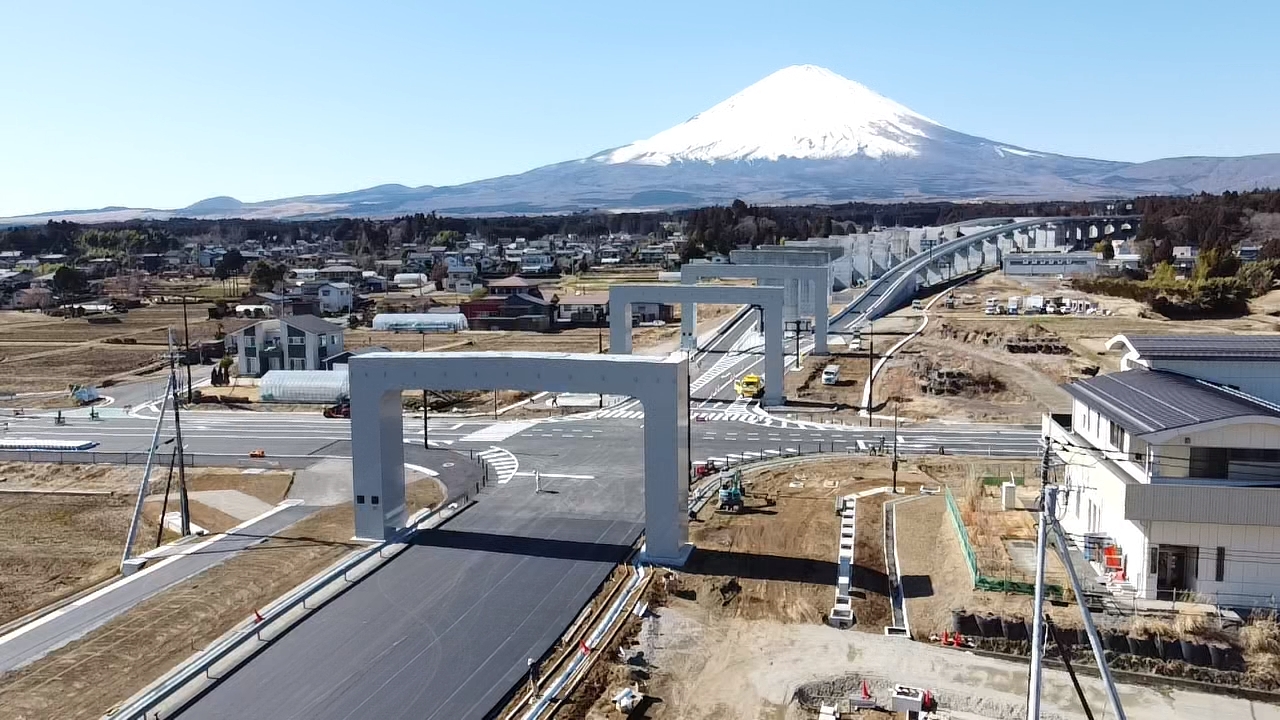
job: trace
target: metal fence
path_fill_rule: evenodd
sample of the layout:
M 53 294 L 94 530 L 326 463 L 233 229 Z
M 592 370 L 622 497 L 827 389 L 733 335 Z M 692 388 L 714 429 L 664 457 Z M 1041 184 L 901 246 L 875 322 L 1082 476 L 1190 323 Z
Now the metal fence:
M 0 461 L 65 464 L 93 464 L 146 465 L 148 452 L 52 451 L 28 451 L 8 450 L 0 452 Z M 187 467 L 231 467 L 273 469 L 306 467 L 326 457 L 318 455 L 312 456 L 251 458 L 244 454 L 217 454 L 185 453 L 182 458 Z M 157 455 L 157 462 L 168 463 L 170 454 L 162 452 Z
M 955 530 L 975 589 L 994 592 L 1018 593 L 1030 595 L 1034 594 L 1034 583 L 1008 577 L 995 577 L 984 574 L 979 563 L 968 532 L 952 492 L 948 486 L 944 491 L 948 512 Z M 1059 585 L 1046 584 L 1046 592 L 1049 597 L 1063 598 L 1063 590 Z

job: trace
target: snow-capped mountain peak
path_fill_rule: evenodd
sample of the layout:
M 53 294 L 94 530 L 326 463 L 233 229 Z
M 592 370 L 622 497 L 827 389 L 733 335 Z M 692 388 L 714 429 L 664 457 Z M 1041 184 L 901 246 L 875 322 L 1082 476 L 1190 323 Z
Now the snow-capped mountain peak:
M 941 128 L 937 123 L 861 85 L 824 68 L 812 65 L 796 65 L 779 70 L 693 118 L 652 137 L 597 156 L 608 164 L 631 163 L 660 166 L 680 161 L 704 162 L 797 159 L 833 159 L 862 155 L 870 158 L 916 155 L 915 140 L 928 137 L 931 128 Z

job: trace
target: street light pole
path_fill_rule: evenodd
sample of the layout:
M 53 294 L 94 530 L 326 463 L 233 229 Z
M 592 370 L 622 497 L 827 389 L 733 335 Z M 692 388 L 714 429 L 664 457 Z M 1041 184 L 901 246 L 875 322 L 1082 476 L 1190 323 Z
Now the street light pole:
M 893 454 L 891 466 L 892 472 L 892 494 L 897 495 L 897 484 L 896 480 L 899 463 L 898 458 L 898 404 L 895 400 L 894 407 L 894 427 Z
M 874 385 L 874 341 L 873 324 L 869 321 L 867 326 L 868 330 L 868 378 L 867 399 L 868 427 L 872 427 L 874 422 L 874 403 L 873 399 Z

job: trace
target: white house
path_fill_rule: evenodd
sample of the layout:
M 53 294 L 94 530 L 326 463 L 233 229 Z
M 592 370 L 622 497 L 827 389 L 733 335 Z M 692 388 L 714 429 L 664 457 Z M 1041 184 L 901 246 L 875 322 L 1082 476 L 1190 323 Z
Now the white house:
M 297 315 L 284 318 L 264 320 L 228 334 L 225 341 L 227 354 L 235 357 L 238 373 L 243 376 L 259 377 L 271 370 L 324 370 L 326 359 L 344 350 L 343 327 L 312 315 Z
M 316 292 L 319 302 L 320 310 L 325 313 L 338 313 L 351 312 L 354 306 L 352 286 L 345 282 L 328 282 L 319 286 Z
M 1062 525 L 1102 571 L 1108 572 L 1118 587 L 1144 598 L 1179 599 L 1189 596 L 1230 607 L 1270 606 L 1280 595 L 1280 336 L 1123 336 L 1108 342 L 1108 349 L 1122 351 L 1122 371 L 1064 385 L 1073 400 L 1072 416 L 1045 416 L 1044 429 L 1055 453 L 1065 464 L 1065 506 L 1059 509 Z

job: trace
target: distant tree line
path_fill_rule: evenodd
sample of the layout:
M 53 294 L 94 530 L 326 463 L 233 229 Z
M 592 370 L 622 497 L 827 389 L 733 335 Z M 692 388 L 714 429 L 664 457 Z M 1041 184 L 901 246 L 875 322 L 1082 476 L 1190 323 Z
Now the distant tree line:
M 664 239 L 671 230 L 681 229 L 690 240 L 685 249 L 686 258 L 726 252 L 740 245 L 769 245 L 784 241 L 865 231 L 878 226 L 920 227 L 988 217 L 1013 216 L 1077 216 L 1090 214 L 1098 204 L 1081 202 L 988 203 L 917 202 L 766 207 L 737 200 L 729 205 L 670 211 L 469 218 L 420 213 L 385 219 L 340 218 L 294 221 L 255 219 L 198 219 L 140 220 L 89 225 L 54 220 L 42 225 L 0 229 L 0 250 L 20 250 L 25 254 L 64 253 L 73 257 L 124 257 L 151 252 L 166 252 L 189 241 L 235 246 L 247 241 L 284 245 L 332 237 L 363 266 L 372 267 L 372 259 L 389 256 L 392 246 L 414 243 L 420 246 L 455 243 L 468 233 L 490 240 L 533 239 L 553 234 L 573 234 L 587 238 L 623 233 Z M 1182 197 L 1141 197 L 1133 205 L 1143 217 L 1139 248 L 1149 269 L 1172 259 L 1172 247 L 1186 244 L 1225 251 L 1247 237 L 1261 240 L 1266 257 L 1280 257 L 1280 224 L 1268 219 L 1280 212 L 1280 191 L 1258 191 Z M 242 258 L 229 254 L 215 271 L 223 278 L 245 270 Z

